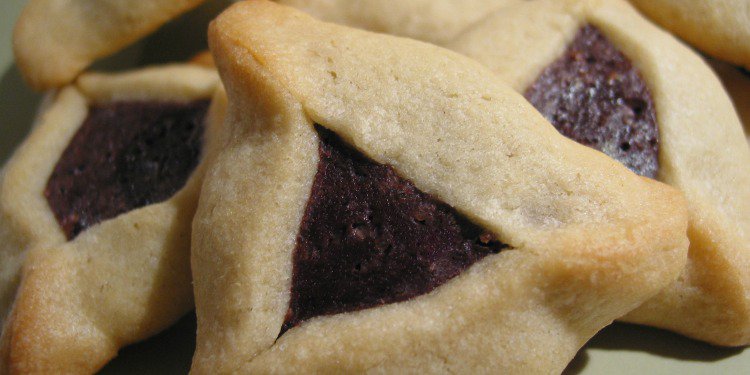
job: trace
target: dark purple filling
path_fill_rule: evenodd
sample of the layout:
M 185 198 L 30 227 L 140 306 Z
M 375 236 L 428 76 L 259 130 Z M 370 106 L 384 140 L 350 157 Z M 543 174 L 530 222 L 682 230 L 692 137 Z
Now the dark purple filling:
M 410 182 L 398 176 L 392 167 L 375 163 L 347 145 L 333 133 L 317 125 L 320 142 L 319 149 L 320 161 L 302 222 L 293 256 L 293 274 L 290 305 L 281 333 L 314 316 L 353 311 L 405 300 L 427 293 L 444 283 L 487 255 L 497 253 L 508 246 L 497 240 L 492 234 L 473 224 L 454 209 L 418 189 Z
M 204 119 L 209 105 L 209 100 L 200 100 L 186 103 L 126 101 L 94 105 L 89 110 L 88 116 L 63 153 L 48 181 L 44 194 L 62 229 L 70 241 L 88 227 L 134 209 L 166 200 L 182 187 L 198 163 L 201 151 Z
M 526 98 L 565 136 L 585 145 L 596 149 L 621 162 L 634 172 L 647 177 L 655 178 L 659 168 L 658 160 L 659 137 L 654 106 L 649 90 L 638 71 L 622 53 L 595 27 L 588 25 L 580 30 L 563 55 L 545 69 L 537 79 L 525 92 Z

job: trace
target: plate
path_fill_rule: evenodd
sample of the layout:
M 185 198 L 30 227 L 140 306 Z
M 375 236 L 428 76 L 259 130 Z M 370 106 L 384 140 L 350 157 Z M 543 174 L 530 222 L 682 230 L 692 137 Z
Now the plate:
M 685 338 L 668 332 L 650 328 L 616 323 L 602 331 L 585 346 L 567 368 L 564 374 L 695 374 L 750 373 L 750 351 L 739 348 L 719 348 Z M 0 101 L 0 162 L 4 163 L 29 131 L 42 95 L 32 91 L 24 84 L 12 59 L 11 38 L 13 26 L 24 4 L 24 0 L 1 0 L 0 5 Z M 227 0 L 211 1 L 161 29 L 150 37 L 95 65 L 94 70 L 120 70 L 125 68 L 186 59 L 206 47 L 205 29 L 210 19 L 228 4 Z M 122 349 L 118 357 L 102 370 L 102 374 L 179 374 L 188 372 L 195 343 L 195 316 L 192 312 L 171 328 L 156 337 Z

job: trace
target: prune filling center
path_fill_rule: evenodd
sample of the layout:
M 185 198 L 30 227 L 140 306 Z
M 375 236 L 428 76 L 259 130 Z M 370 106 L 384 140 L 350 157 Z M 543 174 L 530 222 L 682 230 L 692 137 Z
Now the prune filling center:
M 166 200 L 182 187 L 199 162 L 204 128 L 203 124 L 209 105 L 209 100 L 198 100 L 184 103 L 177 102 L 121 101 L 92 105 L 84 122 L 73 137 L 57 163 L 47 183 L 44 193 L 49 205 L 66 236 L 70 240 L 92 225 L 140 207 Z
M 637 174 L 655 179 L 658 172 L 659 137 L 653 100 L 646 84 L 638 71 L 627 58 L 594 26 L 588 25 L 581 28 L 563 55 L 547 67 L 526 91 L 525 96 L 563 135 L 585 145 L 596 149 L 619 161 Z
M 406 300 L 430 292 L 487 255 L 497 253 L 508 247 L 491 234 L 471 222 L 453 208 L 416 188 L 413 183 L 399 176 L 391 166 L 376 163 L 346 144 L 336 135 L 320 126 L 315 126 L 319 136 L 319 162 L 310 197 L 305 210 L 293 255 L 293 271 L 290 304 L 281 333 L 312 317 L 354 311 Z

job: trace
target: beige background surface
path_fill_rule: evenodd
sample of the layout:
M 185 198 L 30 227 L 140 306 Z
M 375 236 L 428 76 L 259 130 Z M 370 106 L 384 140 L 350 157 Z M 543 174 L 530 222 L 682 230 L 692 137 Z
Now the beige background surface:
M 750 350 L 717 348 L 654 329 L 619 324 L 606 329 L 594 338 L 578 355 L 565 373 L 571 374 L 685 374 L 750 373 Z M 0 4 L 0 162 L 4 162 L 27 133 L 42 95 L 33 92 L 24 85 L 12 60 L 11 42 L 12 28 L 25 0 L 2 0 Z M 205 26 L 210 18 L 222 8 L 226 0 L 214 0 L 166 27 L 146 40 L 96 65 L 101 69 L 109 70 L 186 58 L 205 47 Z M 124 349 L 116 360 L 104 369 L 103 373 L 111 374 L 132 373 L 187 373 L 194 343 L 195 316 L 188 316 L 179 322 L 177 326 L 150 340 Z

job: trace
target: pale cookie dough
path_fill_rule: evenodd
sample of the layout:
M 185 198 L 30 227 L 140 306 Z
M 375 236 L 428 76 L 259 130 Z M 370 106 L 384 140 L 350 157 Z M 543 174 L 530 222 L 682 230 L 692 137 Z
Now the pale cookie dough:
M 168 21 L 200 4 L 203 0 L 159 0 L 139 1 L 117 0 L 29 0 L 16 24 L 13 36 L 13 48 L 18 67 L 26 80 L 32 87 L 39 90 L 60 87 L 70 82 L 95 60 L 110 55 L 155 30 Z
M 196 373 L 559 373 L 592 335 L 672 282 L 684 265 L 687 245 L 684 200 L 676 190 L 637 175 L 598 152 L 565 139 L 520 96 L 474 61 L 430 44 L 323 23 L 290 8 L 259 0 L 236 3 L 215 20 L 209 30 L 209 42 L 230 100 L 225 132 L 231 135 L 208 170 L 193 228 L 192 262 L 198 323 L 197 346 L 192 369 Z M 280 334 L 289 313 L 300 229 L 319 174 L 322 126 L 373 163 L 389 167 L 423 193 L 436 198 L 487 232 L 482 242 L 495 238 L 508 246 L 496 254 L 488 255 L 429 293 L 365 309 L 309 318 Z M 367 228 L 347 227 L 355 239 L 368 237 Z
M 712 56 L 739 66 L 750 68 L 750 1 L 744 0 L 629 0 L 644 14 L 663 27 L 702 51 Z
M 520 92 L 525 92 L 547 67 L 564 54 L 568 45 L 584 25 L 592 25 L 601 31 L 630 61 L 640 72 L 652 95 L 660 139 L 658 158 L 660 166 L 656 178 L 683 191 L 689 203 L 690 223 L 688 234 L 691 242 L 688 265 L 677 282 L 627 316 L 623 320 L 669 329 L 717 345 L 744 345 L 750 343 L 750 188 L 750 153 L 738 118 L 720 82 L 700 57 L 668 34 L 646 20 L 624 1 L 610 0 L 572 1 L 540 0 L 506 8 L 476 25 L 454 41 L 449 47 L 481 62 Z M 628 98 L 611 98 L 616 102 Z
M 438 44 L 448 42 L 463 29 L 499 8 L 523 0 L 278 0 L 279 3 L 295 7 L 325 21 L 338 23 L 367 30 L 408 37 Z
M 206 111 L 207 104 L 217 90 L 218 77 L 214 70 L 189 65 L 168 65 L 112 75 L 91 73 L 82 75 L 74 84 L 61 89 L 41 115 L 28 138 L 15 152 L 0 176 L 0 319 L 4 322 L 0 350 L 0 373 L 93 373 L 115 356 L 119 348 L 155 334 L 169 326 L 192 308 L 193 300 L 189 262 L 190 228 L 204 171 L 204 160 L 216 146 L 211 142 L 223 121 L 223 107 L 220 100 Z M 194 129 L 202 117 L 205 125 L 197 144 L 196 166 L 186 170 L 183 181 L 174 193 L 157 202 L 142 204 L 97 223 L 80 222 L 80 226 L 63 224 L 56 213 L 57 202 L 74 202 L 64 192 L 54 200 L 48 198 L 56 193 L 53 177 L 75 139 L 86 133 L 79 131 L 97 107 L 121 106 L 125 103 L 171 103 L 176 106 L 199 102 L 201 109 L 188 129 Z M 149 170 L 153 162 L 114 156 L 110 163 L 118 169 L 138 164 Z M 143 129 L 145 141 L 128 146 L 128 155 L 137 155 L 140 145 L 148 145 L 153 134 Z M 102 189 L 90 199 L 117 201 Z M 157 179 L 133 189 L 148 190 L 163 182 Z M 168 160 L 150 159 L 168 171 L 174 164 Z M 95 142 L 108 151 L 113 138 L 105 138 Z M 74 171 L 74 177 L 91 167 L 91 163 Z M 84 215 L 82 211 L 75 211 L 65 220 Z

